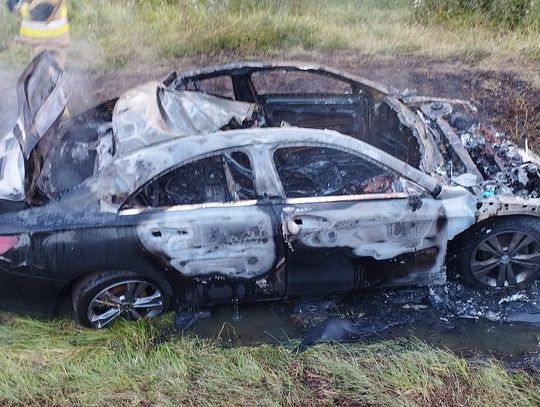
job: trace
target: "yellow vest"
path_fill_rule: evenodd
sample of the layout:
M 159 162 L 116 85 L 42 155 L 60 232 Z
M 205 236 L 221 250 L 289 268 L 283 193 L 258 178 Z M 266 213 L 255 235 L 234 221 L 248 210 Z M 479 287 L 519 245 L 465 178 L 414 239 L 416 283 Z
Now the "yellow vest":
M 44 40 L 54 40 L 62 38 L 69 39 L 69 33 L 68 10 L 66 0 L 25 0 L 19 8 L 18 12 L 22 18 L 20 35 L 23 40 L 37 41 Z M 45 21 L 37 21 L 32 18 L 31 10 L 42 4 L 47 4 L 54 7 L 52 14 Z

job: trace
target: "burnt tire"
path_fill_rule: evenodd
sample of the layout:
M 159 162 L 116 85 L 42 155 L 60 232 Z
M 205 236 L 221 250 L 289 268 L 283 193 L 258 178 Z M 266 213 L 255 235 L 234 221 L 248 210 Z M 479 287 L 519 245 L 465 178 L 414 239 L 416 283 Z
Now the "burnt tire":
M 526 287 L 540 277 L 540 219 L 529 217 L 500 217 L 485 222 L 473 228 L 463 239 L 462 249 L 458 259 L 462 278 L 469 284 L 480 288 L 518 290 Z
M 144 274 L 127 271 L 108 271 L 89 275 L 83 279 L 72 289 L 72 303 L 76 321 L 82 326 L 99 329 L 109 327 L 116 319 L 123 318 L 131 320 L 136 320 L 144 318 L 154 318 L 167 311 L 170 305 L 170 288 L 166 281 Z

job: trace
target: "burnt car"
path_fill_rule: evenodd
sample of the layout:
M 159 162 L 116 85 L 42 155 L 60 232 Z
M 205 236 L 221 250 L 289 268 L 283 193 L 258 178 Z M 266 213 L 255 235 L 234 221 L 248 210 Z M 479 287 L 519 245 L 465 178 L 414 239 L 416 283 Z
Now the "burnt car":
M 86 327 L 103 328 L 121 316 L 133 319 L 154 317 L 173 307 L 198 307 L 234 301 L 244 302 L 346 293 L 382 287 L 441 284 L 452 267 L 469 283 L 488 289 L 513 289 L 525 287 L 540 276 L 540 200 L 536 199 L 535 156 L 505 140 L 498 144 L 481 133 L 464 112 L 473 109 L 464 102 L 398 95 L 368 81 L 319 66 L 267 63 L 243 63 L 172 75 L 161 82 L 147 83 L 72 119 L 61 119 L 68 97 L 63 73 L 45 52 L 34 60 L 18 82 L 20 116 L 16 128 L 0 141 L 0 209 L 0 286 L 5 296 L 49 298 L 49 304 L 70 297 L 77 322 Z

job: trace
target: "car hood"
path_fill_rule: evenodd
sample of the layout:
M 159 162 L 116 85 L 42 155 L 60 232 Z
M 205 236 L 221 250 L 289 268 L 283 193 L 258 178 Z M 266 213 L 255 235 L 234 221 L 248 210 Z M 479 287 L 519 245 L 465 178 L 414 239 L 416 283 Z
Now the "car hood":
M 529 149 L 526 136 L 517 142 L 510 137 L 482 123 L 475 117 L 476 108 L 466 101 L 424 97 L 416 97 L 402 99 L 423 121 L 430 134 L 432 142 L 442 154 L 443 160 L 435 172 L 449 183 L 455 183 L 467 187 L 471 187 L 480 195 L 485 198 L 496 196 L 512 196 L 531 199 L 540 197 L 540 158 Z

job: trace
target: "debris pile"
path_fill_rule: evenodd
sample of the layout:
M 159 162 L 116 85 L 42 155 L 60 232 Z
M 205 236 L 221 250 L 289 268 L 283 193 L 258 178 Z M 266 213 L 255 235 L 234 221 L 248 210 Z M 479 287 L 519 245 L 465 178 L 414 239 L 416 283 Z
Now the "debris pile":
M 381 334 L 391 327 L 410 327 L 420 322 L 438 332 L 459 331 L 465 320 L 481 320 L 511 325 L 524 324 L 530 327 L 540 328 L 540 283 L 536 282 L 524 290 L 512 293 L 505 291 L 483 291 L 463 285 L 455 281 L 450 281 L 443 285 L 367 292 L 352 301 L 346 301 L 305 304 L 295 307 L 292 317 L 292 323 L 310 329 L 299 348 L 302 350 L 315 343 L 327 341 L 347 341 L 364 339 Z
M 486 292 L 465 286 L 456 282 L 450 282 L 443 286 L 434 286 L 429 289 L 429 301 L 432 308 L 446 313 L 450 317 L 473 319 L 485 319 L 510 323 L 525 323 L 540 327 L 540 288 L 537 281 L 525 290 L 511 294 L 504 292 Z
M 483 125 L 475 125 L 461 135 L 462 143 L 486 180 L 483 185 L 483 197 L 490 197 L 494 195 L 512 195 L 527 198 L 540 198 L 540 166 L 538 162 L 533 162 L 534 158 L 505 135 L 495 131 Z

